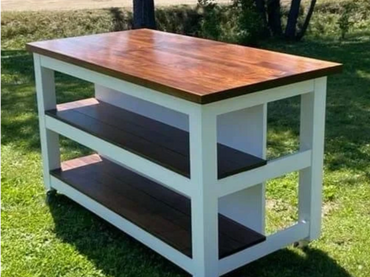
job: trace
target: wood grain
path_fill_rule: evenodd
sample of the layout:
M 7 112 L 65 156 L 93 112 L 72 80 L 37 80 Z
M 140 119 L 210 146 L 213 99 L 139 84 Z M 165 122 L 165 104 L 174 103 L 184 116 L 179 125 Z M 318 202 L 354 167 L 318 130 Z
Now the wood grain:
M 190 166 L 189 133 L 160 122 L 154 120 L 100 101 L 94 98 L 82 100 L 58 105 L 56 110 L 48 110 L 46 114 L 80 129 L 161 165 L 178 173 L 186 177 L 190 177 Z M 258 167 L 266 164 L 266 160 L 239 151 L 221 144 L 218 144 L 217 150 L 218 154 L 218 179 Z
M 50 171 L 53 176 L 67 183 L 73 187 L 111 210 L 144 229 L 188 256 L 192 257 L 191 230 L 191 207 L 189 199 L 135 173 L 134 173 L 96 154 L 64 162 L 60 169 Z M 222 258 L 254 245 L 265 240 L 264 236 L 224 216 L 219 214 L 219 257 Z
M 343 69 L 341 64 L 329 62 L 247 47 L 146 29 L 134 30 L 78 37 L 37 42 L 27 44 L 28 51 L 34 52 L 89 69 L 130 82 L 198 103 L 204 104 L 283 85 L 320 77 L 339 72 Z

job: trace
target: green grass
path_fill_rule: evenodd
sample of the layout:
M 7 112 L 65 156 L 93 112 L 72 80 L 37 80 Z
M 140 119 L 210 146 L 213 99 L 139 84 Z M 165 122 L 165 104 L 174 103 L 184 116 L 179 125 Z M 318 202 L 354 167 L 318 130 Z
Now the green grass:
M 42 185 L 41 164 L 32 59 L 24 50 L 24 43 L 33 40 L 114 30 L 115 23 L 104 11 L 74 12 L 64 12 L 54 18 L 48 13 L 5 13 L 2 19 L 2 225 L 2 273 L 4 277 L 23 276 L 187 276 L 182 271 L 163 258 L 63 196 L 58 196 L 47 206 L 44 200 L 45 193 Z M 341 62 L 345 65 L 343 74 L 330 77 L 328 83 L 324 192 L 323 227 L 321 239 L 311 243 L 309 248 L 304 251 L 292 248 L 281 250 L 249 265 L 236 272 L 231 276 L 317 277 L 321 276 L 340 277 L 370 277 L 370 34 L 352 31 L 345 40 L 325 39 L 316 35 L 310 36 L 304 42 L 292 44 L 273 42 L 267 43 L 262 47 L 290 53 Z M 297 150 L 299 103 L 298 98 L 269 104 L 268 154 L 270 158 Z M 297 173 L 293 173 L 271 181 L 267 184 L 268 232 L 288 225 L 296 220 Z M 59 103 L 92 96 L 93 86 L 85 82 L 58 74 L 56 80 Z M 90 152 L 63 138 L 61 143 L 62 158 L 67 159 Z M 45 23 L 39 28 L 34 27 L 41 22 Z

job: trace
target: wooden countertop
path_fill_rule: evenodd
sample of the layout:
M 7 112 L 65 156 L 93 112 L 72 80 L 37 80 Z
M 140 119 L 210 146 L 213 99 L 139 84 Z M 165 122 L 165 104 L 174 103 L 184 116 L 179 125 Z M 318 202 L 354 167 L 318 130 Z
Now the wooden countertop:
M 36 42 L 27 44 L 27 50 L 36 53 L 92 70 L 197 103 L 205 104 L 274 87 L 280 86 L 341 72 L 342 68 L 341 64 L 236 45 L 146 29 L 117 32 Z

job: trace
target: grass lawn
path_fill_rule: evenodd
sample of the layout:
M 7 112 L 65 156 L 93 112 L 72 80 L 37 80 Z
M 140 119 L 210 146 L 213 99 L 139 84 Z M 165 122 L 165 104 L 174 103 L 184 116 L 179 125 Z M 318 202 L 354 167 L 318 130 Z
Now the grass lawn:
M 89 11 L 86 23 L 73 12 L 63 12 L 64 16 L 56 15 L 54 24 L 49 24 L 46 14 L 9 13 L 3 14 L 2 25 L 2 147 L 2 227 L 2 257 L 2 276 L 149 276 L 187 276 L 184 272 L 160 256 L 63 196 L 58 196 L 48 205 L 44 204 L 45 194 L 42 182 L 39 139 L 32 57 L 24 51 L 24 42 L 59 36 L 68 36 L 113 30 L 118 23 L 100 17 L 101 11 Z M 304 251 L 292 248 L 284 249 L 255 262 L 231 274 L 231 276 L 270 277 L 327 277 L 370 277 L 370 33 L 353 32 L 348 35 L 346 40 L 326 39 L 311 35 L 303 42 L 293 44 L 271 43 L 261 45 L 265 48 L 312 57 L 341 62 L 345 65 L 343 74 L 330 77 L 328 81 L 324 191 L 323 228 L 321 238 L 311 243 L 309 248 Z M 268 147 L 269 158 L 297 150 L 299 99 L 291 99 L 269 104 Z M 293 173 L 271 181 L 267 184 L 268 232 L 287 226 L 296 219 L 297 174 Z M 65 102 L 92 96 L 93 86 L 79 80 L 56 74 L 58 101 Z M 61 142 L 62 158 L 67 159 L 88 153 L 89 151 L 63 138 Z M 38 29 L 33 22 L 45 22 Z

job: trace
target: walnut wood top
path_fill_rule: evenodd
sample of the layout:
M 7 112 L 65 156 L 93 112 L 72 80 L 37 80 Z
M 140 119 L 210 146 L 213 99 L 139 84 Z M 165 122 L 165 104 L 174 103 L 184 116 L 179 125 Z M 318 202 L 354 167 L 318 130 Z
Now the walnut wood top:
M 28 51 L 34 52 L 118 78 L 127 81 L 198 103 L 204 104 L 283 85 L 324 76 L 340 72 L 342 68 L 341 64 L 323 61 L 280 53 L 180 35 L 145 29 L 134 30 L 37 42 L 27 44 Z

